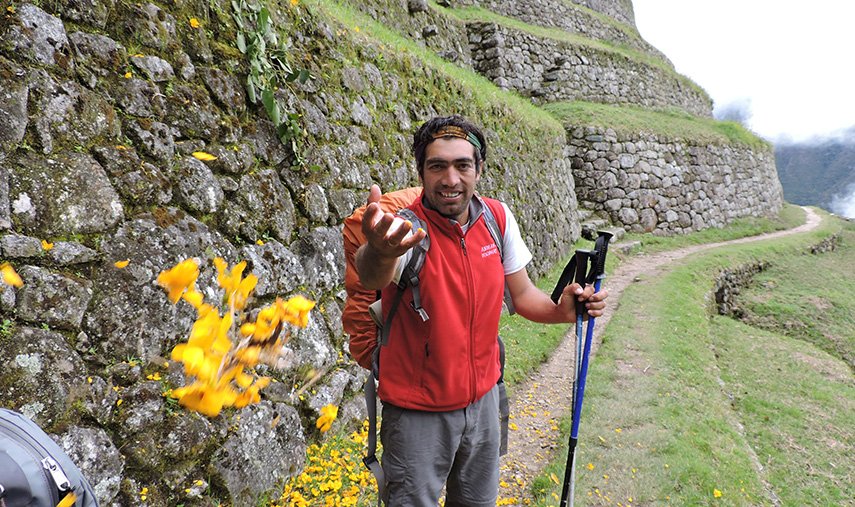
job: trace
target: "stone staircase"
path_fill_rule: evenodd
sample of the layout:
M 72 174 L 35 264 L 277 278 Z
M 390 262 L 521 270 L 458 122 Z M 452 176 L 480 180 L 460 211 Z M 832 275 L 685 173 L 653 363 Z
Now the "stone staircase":
M 620 226 L 614 226 L 606 219 L 596 214 L 594 211 L 586 209 L 579 209 L 578 212 L 581 228 L 581 236 L 586 239 L 593 241 L 598 237 L 598 232 L 603 231 L 611 233 L 612 237 L 610 244 L 610 251 L 617 251 L 626 254 L 641 246 L 641 242 L 636 240 L 621 242 L 620 240 L 625 236 L 626 232 L 624 228 Z

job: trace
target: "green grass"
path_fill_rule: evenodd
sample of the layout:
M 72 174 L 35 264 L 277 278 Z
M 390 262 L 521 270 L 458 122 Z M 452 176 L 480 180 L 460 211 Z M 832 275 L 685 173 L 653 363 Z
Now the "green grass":
M 845 239 L 852 233 L 852 224 L 827 217 L 819 230 L 777 240 L 719 248 L 683 262 L 661 278 L 632 285 L 625 292 L 590 369 L 577 454 L 576 505 L 772 505 L 770 490 L 785 505 L 842 505 L 853 500 L 852 478 L 855 470 L 850 454 L 853 447 L 855 395 L 849 365 L 807 340 L 751 327 L 726 317 L 712 316 L 708 293 L 719 270 L 765 259 L 781 270 L 780 287 L 788 286 L 807 300 L 816 295 L 827 296 L 830 287 L 807 285 L 799 277 L 783 275 L 804 268 L 805 249 L 843 228 Z M 815 262 L 826 263 L 842 297 L 835 300 L 849 316 L 855 315 L 855 299 L 844 296 L 855 288 L 851 267 L 855 264 L 855 246 L 847 242 L 836 251 Z M 560 489 L 548 480 L 549 473 L 563 478 L 566 456 L 558 455 L 532 489 L 539 494 L 537 505 L 556 505 Z M 813 311 L 813 327 L 827 326 L 837 315 Z M 836 330 L 851 338 L 855 329 L 838 322 Z
M 855 246 L 855 225 L 850 225 L 840 233 L 839 245 L 835 251 L 817 255 L 803 252 L 774 265 L 755 276 L 753 285 L 743 290 L 741 308 L 746 314 L 744 318 L 751 324 L 780 334 L 807 341 L 855 368 L 855 314 L 852 310 L 850 302 L 855 300 L 855 271 L 851 251 Z
M 306 3 L 319 9 L 339 22 L 351 32 L 353 37 L 370 46 L 375 46 L 379 41 L 380 49 L 392 55 L 398 53 L 415 57 L 421 65 L 429 66 L 442 72 L 443 82 L 437 82 L 435 89 L 440 93 L 449 82 L 468 90 L 468 98 L 475 106 L 486 110 L 506 108 L 512 108 L 517 119 L 560 133 L 564 128 L 552 117 L 526 99 L 498 88 L 488 79 L 468 69 L 460 67 L 441 58 L 436 53 L 401 35 L 346 4 L 332 0 L 307 0 Z
M 678 109 L 658 110 L 645 109 L 637 106 L 623 105 L 618 106 L 578 101 L 547 104 L 542 106 L 568 126 L 593 125 L 613 129 L 617 132 L 624 135 L 644 133 L 663 136 L 669 139 L 680 139 L 698 143 L 721 144 L 739 144 L 762 150 L 771 150 L 771 145 L 735 122 L 722 122 L 709 118 L 696 117 Z
M 500 334 L 505 342 L 507 354 L 505 378 L 510 390 L 515 385 L 526 380 L 530 373 L 549 357 L 568 331 L 566 325 L 546 325 L 532 323 L 518 316 L 503 315 L 500 324 Z M 771 219 L 740 219 L 722 229 L 709 229 L 690 234 L 671 237 L 656 237 L 649 234 L 641 235 L 628 235 L 621 241 L 638 240 L 642 241 L 642 248 L 636 252 L 649 253 L 674 249 L 690 245 L 723 241 L 761 234 L 794 227 L 804 222 L 804 212 L 800 207 L 787 205 L 778 217 Z M 537 281 L 536 285 L 549 295 L 552 291 L 568 259 L 554 265 L 551 271 Z M 611 254 L 607 259 L 606 272 L 612 272 L 621 260 L 621 255 Z M 591 249 L 595 245 L 591 241 L 580 239 L 570 250 Z

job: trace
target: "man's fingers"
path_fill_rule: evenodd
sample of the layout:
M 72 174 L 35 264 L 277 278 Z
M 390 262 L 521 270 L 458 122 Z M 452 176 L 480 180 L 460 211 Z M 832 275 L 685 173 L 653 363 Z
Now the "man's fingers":
M 381 193 L 379 186 L 375 184 L 373 184 L 370 189 L 367 202 L 368 204 L 375 203 L 380 201 Z

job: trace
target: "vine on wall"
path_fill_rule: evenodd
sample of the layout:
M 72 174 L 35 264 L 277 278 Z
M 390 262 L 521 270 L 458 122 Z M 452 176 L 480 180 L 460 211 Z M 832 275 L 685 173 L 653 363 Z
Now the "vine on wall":
M 279 36 L 272 24 L 270 10 L 265 6 L 243 0 L 232 0 L 233 17 L 237 25 L 237 34 L 236 43 L 238 50 L 248 58 L 249 70 L 246 80 L 246 88 L 250 102 L 257 105 L 260 100 L 269 119 L 274 123 L 278 136 L 282 142 L 290 147 L 296 159 L 296 165 L 302 166 L 306 163 L 301 153 L 299 142 L 304 132 L 300 120 L 301 115 L 297 112 L 286 112 L 274 95 L 279 87 L 295 81 L 303 83 L 312 78 L 308 70 L 294 68 L 289 62 L 288 46 L 280 40 Z

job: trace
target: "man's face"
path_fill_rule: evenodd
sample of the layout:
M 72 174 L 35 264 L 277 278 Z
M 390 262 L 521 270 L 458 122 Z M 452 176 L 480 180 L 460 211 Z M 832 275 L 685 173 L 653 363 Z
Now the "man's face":
M 426 146 L 424 167 L 420 177 L 429 206 L 444 216 L 465 224 L 468 219 L 469 203 L 474 193 L 476 184 L 480 179 L 481 168 L 476 165 L 474 147 L 466 140 L 458 138 L 438 138 Z

